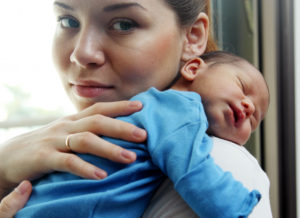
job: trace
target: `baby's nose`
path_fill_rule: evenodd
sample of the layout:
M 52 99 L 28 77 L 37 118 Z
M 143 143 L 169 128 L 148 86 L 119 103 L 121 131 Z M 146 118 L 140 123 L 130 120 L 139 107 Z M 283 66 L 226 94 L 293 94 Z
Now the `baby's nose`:
M 250 117 L 254 112 L 255 111 L 255 107 L 253 103 L 249 98 L 245 98 L 242 102 L 243 109 L 244 113 L 246 116 L 246 118 Z

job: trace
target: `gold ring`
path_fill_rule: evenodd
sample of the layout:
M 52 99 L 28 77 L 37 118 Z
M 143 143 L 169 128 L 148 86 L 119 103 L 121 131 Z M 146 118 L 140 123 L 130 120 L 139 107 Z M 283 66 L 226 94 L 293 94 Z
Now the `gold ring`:
M 65 146 L 66 146 L 68 151 L 72 151 L 72 150 L 69 143 L 70 139 L 70 136 L 72 135 L 68 135 L 65 141 Z

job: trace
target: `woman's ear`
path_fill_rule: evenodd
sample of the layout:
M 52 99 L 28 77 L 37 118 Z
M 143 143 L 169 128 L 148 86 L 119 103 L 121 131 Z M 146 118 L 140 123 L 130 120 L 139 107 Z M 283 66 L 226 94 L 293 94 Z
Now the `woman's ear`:
M 191 26 L 187 27 L 186 32 L 185 39 L 183 47 L 182 57 L 181 60 L 185 62 L 190 59 L 201 55 L 205 52 L 207 44 L 208 37 L 209 31 L 209 20 L 208 16 L 204 13 L 200 13 L 198 16 L 197 20 Z
M 201 71 L 206 65 L 204 61 L 200 58 L 194 58 L 185 63 L 186 64 L 182 67 L 181 72 L 181 76 L 186 80 L 190 82 L 194 80 Z

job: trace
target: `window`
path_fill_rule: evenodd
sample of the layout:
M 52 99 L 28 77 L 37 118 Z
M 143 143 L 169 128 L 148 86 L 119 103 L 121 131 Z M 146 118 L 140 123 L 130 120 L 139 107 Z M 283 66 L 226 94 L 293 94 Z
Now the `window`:
M 64 92 L 56 71 L 53 66 L 51 54 L 52 40 L 56 23 L 52 10 L 52 1 L 31 0 L 29 1 L 5 1 L 1 3 L 0 14 L 0 24 L 1 28 L 0 43 L 1 52 L 0 53 L 0 77 L 0 143 L 5 140 L 13 136 L 29 130 L 39 125 L 42 125 L 67 113 L 75 112 Z

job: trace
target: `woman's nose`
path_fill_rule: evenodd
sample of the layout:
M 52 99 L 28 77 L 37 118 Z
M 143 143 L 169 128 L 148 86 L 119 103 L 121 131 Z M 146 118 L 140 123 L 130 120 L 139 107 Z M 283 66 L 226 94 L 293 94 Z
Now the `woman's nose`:
M 246 116 L 246 118 L 250 117 L 255 111 L 255 107 L 252 101 L 250 100 L 252 99 L 246 98 L 243 100 L 242 101 L 242 105 L 244 113 Z
M 89 31 L 81 32 L 78 36 L 77 40 L 75 41 L 75 45 L 73 51 L 70 56 L 70 59 L 71 63 L 74 63 L 82 68 L 96 67 L 99 66 L 103 65 L 105 62 L 105 57 L 104 53 L 102 49 L 101 40 L 100 34 L 98 34 L 94 31 L 90 30 Z

